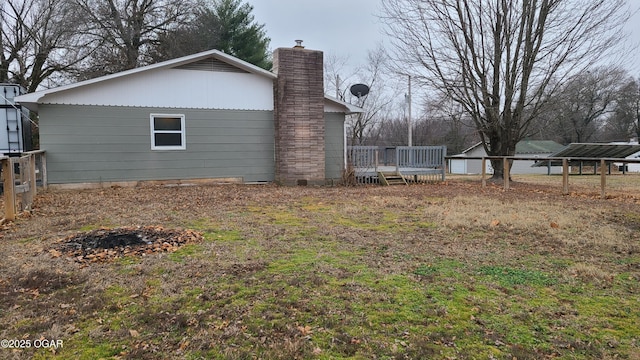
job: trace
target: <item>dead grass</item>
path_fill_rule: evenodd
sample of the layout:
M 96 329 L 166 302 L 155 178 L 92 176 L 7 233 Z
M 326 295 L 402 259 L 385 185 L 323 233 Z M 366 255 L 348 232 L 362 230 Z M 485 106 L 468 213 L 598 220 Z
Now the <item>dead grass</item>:
M 450 180 L 443 184 L 384 187 L 318 188 L 263 186 L 228 186 L 112 188 L 102 190 L 46 192 L 37 197 L 33 215 L 11 224 L 1 232 L 0 249 L 5 256 L 0 271 L 0 339 L 64 339 L 64 349 L 0 349 L 0 358 L 73 358 L 190 359 L 425 358 L 573 358 L 633 358 L 640 350 L 640 303 L 637 294 L 640 289 L 640 196 L 633 182 L 607 201 L 587 188 L 574 187 L 570 196 L 562 196 L 556 188 L 518 181 L 508 193 L 495 186 L 482 189 L 477 181 Z M 78 263 L 65 256 L 53 257 L 50 251 L 59 239 L 103 227 L 135 227 L 139 226 L 190 229 L 203 233 L 204 241 L 179 248 L 174 252 L 121 257 L 109 263 Z

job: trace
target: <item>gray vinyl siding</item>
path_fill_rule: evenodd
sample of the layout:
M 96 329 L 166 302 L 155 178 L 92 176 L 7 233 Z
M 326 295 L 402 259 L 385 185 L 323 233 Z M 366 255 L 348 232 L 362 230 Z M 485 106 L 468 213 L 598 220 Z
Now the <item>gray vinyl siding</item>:
M 41 149 L 46 150 L 47 156 L 48 178 L 50 183 L 69 183 L 210 178 L 241 178 L 245 181 L 274 181 L 274 132 L 272 111 L 210 110 L 114 107 L 94 106 L 40 105 L 40 125 Z M 185 114 L 186 150 L 151 150 L 150 117 L 151 113 L 176 114 Z
M 341 113 L 325 113 L 325 177 L 328 179 L 340 179 L 342 176 L 344 164 L 344 122 L 345 116 Z

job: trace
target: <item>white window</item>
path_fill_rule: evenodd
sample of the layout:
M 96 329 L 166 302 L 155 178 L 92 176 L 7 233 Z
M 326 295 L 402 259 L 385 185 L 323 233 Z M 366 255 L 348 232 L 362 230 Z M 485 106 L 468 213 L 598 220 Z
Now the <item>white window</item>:
M 151 150 L 182 150 L 186 149 L 185 116 L 180 114 L 150 114 L 151 140 Z

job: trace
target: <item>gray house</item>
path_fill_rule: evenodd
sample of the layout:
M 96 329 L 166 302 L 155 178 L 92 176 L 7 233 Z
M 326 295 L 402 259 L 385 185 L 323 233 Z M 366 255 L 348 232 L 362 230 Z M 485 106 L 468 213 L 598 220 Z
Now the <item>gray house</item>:
M 471 158 L 484 157 L 488 155 L 481 143 L 477 143 L 449 160 L 449 171 L 453 174 L 480 174 L 482 170 L 482 161 L 478 159 L 468 159 Z M 516 148 L 515 157 L 538 157 L 543 158 L 547 157 L 565 147 L 555 141 L 545 140 L 522 140 L 516 144 Z M 518 160 L 513 162 L 513 166 L 511 170 L 511 174 L 547 174 L 549 170 L 553 174 L 562 174 L 562 167 L 558 166 L 553 166 L 549 169 L 546 167 L 531 167 L 536 161 L 528 160 Z M 493 173 L 490 161 L 486 161 L 486 173 Z
M 49 183 L 91 185 L 134 184 L 139 181 L 220 180 L 243 182 L 276 182 L 284 184 L 317 184 L 340 178 L 344 165 L 344 115 L 362 110 L 323 94 L 323 53 L 298 46 L 293 48 L 279 48 L 274 53 L 274 72 L 267 71 L 216 50 L 209 51 L 69 85 L 19 96 L 15 101 L 39 114 L 40 130 L 40 148 L 46 151 Z

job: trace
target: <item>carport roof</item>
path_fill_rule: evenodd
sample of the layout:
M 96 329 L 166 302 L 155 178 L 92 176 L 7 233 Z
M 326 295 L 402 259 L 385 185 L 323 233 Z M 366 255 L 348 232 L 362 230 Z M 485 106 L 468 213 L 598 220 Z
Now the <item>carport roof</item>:
M 623 159 L 640 151 L 640 145 L 636 144 L 605 144 L 583 143 L 573 143 L 552 155 L 549 157 L 569 157 L 598 158 L 618 158 Z
M 636 153 L 640 152 L 640 145 L 636 144 L 608 144 L 586 143 L 572 143 L 559 151 L 549 156 L 551 158 L 589 158 L 593 159 L 597 158 L 614 159 L 624 159 Z M 542 161 L 535 164 L 535 166 L 547 166 L 547 162 Z M 561 162 L 557 160 L 552 161 L 552 165 L 559 165 Z M 580 161 L 579 159 L 571 162 L 575 163 Z

